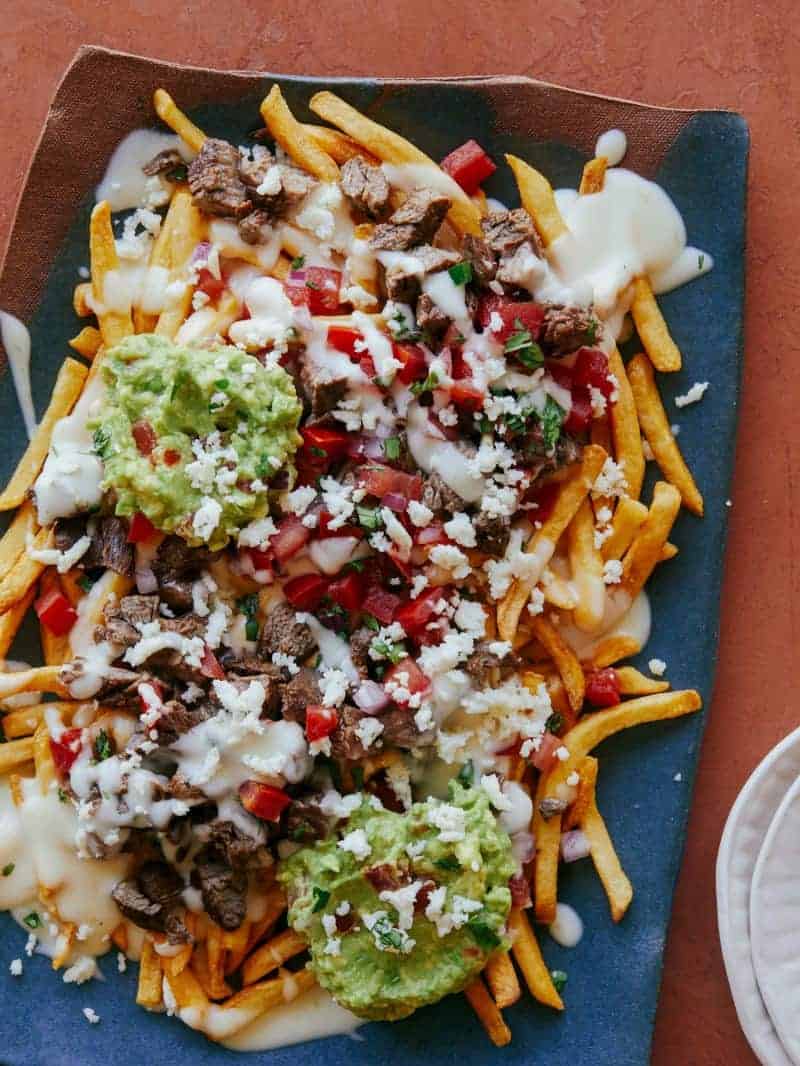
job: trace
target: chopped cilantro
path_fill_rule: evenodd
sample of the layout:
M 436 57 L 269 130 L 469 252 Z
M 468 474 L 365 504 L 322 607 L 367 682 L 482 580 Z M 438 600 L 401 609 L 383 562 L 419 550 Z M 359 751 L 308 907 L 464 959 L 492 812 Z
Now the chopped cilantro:
M 304 266 L 305 260 L 305 255 L 299 255 L 292 259 L 291 264 L 291 269 L 296 270 L 300 269 Z
M 382 526 L 382 520 L 380 514 L 377 508 L 372 508 L 356 505 L 356 512 L 359 524 L 364 528 L 370 531 L 376 531 Z
M 249 618 L 253 617 L 257 614 L 258 608 L 258 597 L 257 593 L 251 593 L 238 598 L 236 602 L 237 609 Z
M 557 734 L 562 728 L 564 723 L 563 716 L 557 710 L 548 717 L 545 728 L 549 733 Z
M 457 779 L 460 784 L 465 787 L 469 787 L 473 786 L 475 774 L 473 761 L 470 759 L 463 764 L 457 776 Z
M 230 380 L 226 378 L 222 378 L 215 381 L 215 387 L 223 391 L 228 389 L 230 385 Z
M 564 410 L 548 395 L 544 411 L 538 416 L 541 425 L 544 445 L 547 451 L 552 450 L 558 441 L 565 416 Z
M 566 985 L 568 977 L 567 972 L 560 970 L 553 970 L 550 975 L 554 986 L 557 992 L 560 993 Z
M 598 323 L 596 319 L 591 319 L 586 331 L 587 344 L 591 344 L 595 343 L 597 334 Z
M 346 573 L 348 571 L 363 572 L 365 565 L 365 561 L 362 559 L 354 559 L 345 564 L 343 569 Z
M 58 797 L 60 802 L 64 803 L 68 802 L 68 794 L 63 788 L 59 787 L 58 790 Z
M 415 341 L 419 339 L 420 335 L 419 331 L 412 326 L 409 326 L 404 312 L 398 308 L 391 317 L 392 321 L 398 323 L 392 330 L 394 337 L 398 340 Z
M 354 766 L 352 770 L 352 775 L 354 786 L 357 791 L 362 791 L 364 787 L 364 769 L 360 766 Z
M 330 897 L 330 892 L 315 885 L 312 888 L 312 913 L 317 913 L 325 907 Z
M 461 869 L 461 865 L 455 856 L 446 856 L 440 859 L 434 860 L 433 864 L 440 869 L 447 871 L 458 871 Z
M 439 383 L 438 376 L 435 371 L 430 371 L 424 380 L 412 383 L 411 387 L 411 391 L 416 397 L 426 392 L 431 391 L 436 388 Z
M 371 645 L 372 649 L 384 658 L 388 659 L 394 664 L 406 657 L 407 651 L 403 644 L 397 643 L 397 644 L 385 641 L 373 640 Z
M 110 445 L 110 436 L 107 430 L 102 427 L 98 427 L 94 432 L 93 437 L 93 443 L 95 452 L 102 458 L 107 458 L 108 452 Z
M 372 929 L 373 934 L 377 935 L 377 939 L 384 950 L 392 950 L 401 951 L 403 944 L 403 935 L 400 930 L 393 927 L 388 917 L 384 915 L 375 924 Z
M 310 449 L 311 453 L 316 457 L 323 458 L 327 458 L 328 454 L 326 450 L 315 445 L 312 445 Z
M 89 592 L 95 583 L 90 576 L 84 573 L 77 581 L 78 586 L 85 592 Z
M 275 470 L 270 461 L 269 453 L 263 453 L 259 459 L 256 470 L 257 477 L 262 478 L 268 478 L 274 475 Z
M 94 752 L 96 760 L 100 762 L 111 757 L 114 753 L 114 745 L 106 730 L 101 729 L 94 741 Z
M 39 929 L 42 925 L 42 921 L 40 916 L 37 912 L 33 911 L 26 915 L 23 919 L 24 924 L 31 929 Z
M 525 329 L 520 319 L 516 318 L 514 322 L 516 331 L 510 335 L 504 346 L 504 353 L 512 354 L 525 366 L 530 369 L 536 369 L 542 366 L 544 362 L 544 356 L 540 347 L 533 338 L 529 330 Z
M 12 862 L 5 865 L 2 869 L 2 873 L 3 877 L 9 877 L 13 872 L 15 868 L 15 864 Z
M 383 445 L 384 454 L 388 460 L 397 460 L 400 456 L 400 437 L 389 437 L 384 440 Z
M 306 280 L 305 287 L 314 290 L 319 290 L 320 286 L 314 282 Z
M 467 261 L 462 261 L 449 268 L 448 272 L 451 278 L 456 285 L 465 285 L 472 280 L 473 273 L 471 264 Z
M 181 163 L 175 165 L 165 173 L 166 180 L 172 183 L 182 183 L 188 181 L 188 169 L 186 163 Z
M 249 618 L 245 624 L 245 634 L 247 640 L 254 641 L 258 639 L 259 631 L 259 624 L 255 618 Z
M 479 917 L 480 911 L 478 915 L 468 920 L 466 927 L 481 948 L 488 951 L 493 949 L 500 945 L 501 939 L 494 929 Z
M 364 626 L 376 632 L 380 631 L 380 623 L 374 616 L 368 613 L 364 613 L 362 617 L 362 622 Z

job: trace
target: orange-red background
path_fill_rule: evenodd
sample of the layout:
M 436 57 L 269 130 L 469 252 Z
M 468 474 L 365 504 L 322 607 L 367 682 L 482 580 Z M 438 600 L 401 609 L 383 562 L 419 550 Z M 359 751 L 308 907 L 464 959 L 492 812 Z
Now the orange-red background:
M 301 0 L 281 5 L 250 0 L 198 0 L 190 5 L 153 0 L 68 0 L 5 0 L 0 39 L 0 243 L 5 243 L 19 187 L 56 83 L 80 43 L 94 43 L 198 65 L 321 75 L 442 75 L 496 73 L 525 74 L 578 88 L 666 105 L 735 108 L 746 115 L 752 131 L 748 237 L 747 354 L 723 610 L 720 666 L 671 929 L 652 1060 L 655 1066 L 756 1063 L 740 1034 L 725 980 L 717 938 L 714 895 L 714 859 L 725 816 L 749 770 L 774 743 L 798 723 L 792 658 L 800 633 L 800 528 L 795 520 L 796 485 L 800 484 L 800 451 L 793 438 L 800 387 L 797 337 L 800 333 L 800 210 L 795 192 L 800 164 L 800 29 L 795 0 L 561 0 L 553 6 L 507 0 L 479 6 L 412 0 L 402 4 L 341 1 L 327 5 Z

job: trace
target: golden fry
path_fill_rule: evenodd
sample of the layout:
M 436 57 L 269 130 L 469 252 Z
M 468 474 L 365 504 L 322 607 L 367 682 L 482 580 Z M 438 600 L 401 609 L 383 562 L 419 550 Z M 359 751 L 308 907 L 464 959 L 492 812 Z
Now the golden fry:
M 414 164 L 429 165 L 439 170 L 438 165 L 416 146 L 401 136 L 373 121 L 331 92 L 322 91 L 314 94 L 309 103 L 309 108 L 323 119 L 338 127 L 379 160 L 393 165 Z M 480 211 L 465 193 L 454 187 L 452 191 L 452 205 L 448 214 L 448 218 L 458 231 L 480 235 Z
M 631 666 L 626 666 L 615 669 L 619 681 L 621 694 L 627 696 L 637 696 L 653 694 L 668 691 L 670 686 L 668 681 L 647 677 L 635 668 Z
M 611 405 L 610 422 L 616 462 L 622 465 L 627 485 L 627 494 L 637 501 L 641 493 L 645 470 L 645 462 L 635 403 L 625 367 L 615 345 L 608 356 L 609 370 L 617 378 L 617 399 Z
M 672 372 L 680 370 L 682 365 L 681 353 L 670 334 L 667 325 L 659 308 L 649 280 L 643 276 L 634 281 L 634 293 L 631 312 L 637 331 L 647 354 L 655 367 L 662 372 Z
M 594 797 L 595 787 L 598 771 L 598 760 L 592 756 L 588 756 L 582 760 L 578 770 L 580 780 L 576 788 L 576 797 L 563 816 L 561 830 L 565 832 L 573 829 L 580 825 Z
M 679 552 L 678 546 L 668 541 L 663 547 L 660 554 L 659 559 L 660 562 L 668 561 L 676 556 Z
M 194 946 L 191 942 L 183 946 L 175 955 L 162 957 L 162 968 L 165 975 L 170 976 L 178 976 L 189 964 L 193 954 Z
M 543 572 L 540 584 L 546 602 L 562 610 L 572 610 L 578 605 L 578 598 L 570 581 L 563 578 L 547 566 Z
M 34 750 L 34 737 L 30 737 L 11 741 L 0 745 L 0 775 L 16 769 L 33 758 Z
M 32 540 L 38 527 L 35 511 L 31 500 L 25 500 L 0 540 L 0 576 L 7 574 L 19 558 L 26 547 L 29 540 Z
M 69 722 L 77 711 L 88 704 L 68 701 L 50 701 L 46 703 L 37 703 L 24 706 L 5 714 L 2 720 L 3 731 L 8 740 L 32 735 L 43 718 L 45 708 L 58 712 L 63 722 Z
M 591 660 L 591 668 L 600 669 L 610 666 L 619 661 L 637 654 L 641 649 L 641 645 L 634 637 L 627 635 L 605 637 L 595 648 Z
M 303 126 L 293 115 L 277 84 L 273 84 L 269 93 L 262 103 L 260 109 L 263 120 L 273 138 L 297 164 L 320 180 L 326 182 L 337 182 L 340 174 L 338 165 L 327 151 L 319 147 L 317 141 L 308 134 Z
M 588 497 L 582 501 L 567 530 L 568 550 L 573 583 L 578 593 L 578 601 L 573 611 L 573 621 L 578 628 L 585 632 L 595 632 L 603 622 L 606 598 L 602 556 L 594 543 L 594 514 Z
M 484 977 L 495 1002 L 500 1010 L 511 1006 L 520 999 L 521 991 L 519 982 L 508 951 L 499 951 L 490 957 L 483 972 Z
M 179 188 L 173 195 L 168 211 L 151 252 L 150 265 L 165 268 L 170 272 L 170 285 L 183 282 L 183 290 L 179 298 L 175 299 L 148 323 L 150 329 L 162 336 L 174 338 L 180 326 L 191 309 L 193 287 L 188 279 L 188 265 L 195 248 L 207 236 L 207 225 L 201 211 L 195 206 L 188 190 Z
M 25 692 L 45 692 L 57 694 L 66 700 L 70 695 L 60 679 L 60 666 L 42 666 L 26 670 L 7 673 L 0 673 L 0 700 Z
M 223 1006 L 226 1010 L 251 1010 L 257 1013 L 262 1013 L 282 1003 L 289 1002 L 315 985 L 314 975 L 307 967 L 297 972 L 289 974 L 248 986 L 225 1002 Z
M 667 540 L 680 508 L 681 498 L 678 489 L 666 482 L 657 482 L 654 488 L 653 500 L 646 520 L 637 534 L 623 561 L 623 570 L 620 589 L 627 594 L 632 602 L 642 589 L 659 560 L 661 552 Z
M 111 210 L 107 201 L 100 201 L 93 209 L 90 220 L 90 257 L 92 281 L 92 303 L 97 312 L 100 331 L 106 348 L 112 347 L 134 332 L 130 308 L 123 310 L 114 309 L 108 288 L 108 279 L 119 267 L 111 218 Z M 97 360 L 92 367 L 100 366 Z
M 508 1045 L 511 1040 L 511 1032 L 505 1022 L 497 1005 L 492 999 L 479 975 L 463 992 L 475 1012 L 494 1046 L 501 1047 Z
M 165 974 L 168 984 L 179 1008 L 192 1008 L 203 1014 L 207 1011 L 210 1005 L 201 985 L 191 968 L 186 968 L 176 975 Z
M 77 335 L 68 341 L 69 346 L 89 361 L 93 360 L 102 345 L 102 337 L 99 330 L 95 327 L 91 326 L 86 326 L 81 329 Z
M 264 975 L 281 966 L 289 959 L 308 949 L 307 942 L 293 930 L 287 929 L 254 951 L 245 962 L 242 969 L 243 984 L 248 985 L 260 980 Z
M 44 563 L 33 558 L 29 551 L 18 558 L 10 571 L 0 581 L 0 612 L 7 611 L 23 599 L 34 585 L 45 567 Z M 42 528 L 31 543 L 33 551 L 40 551 L 52 548 L 55 534 L 51 528 Z
M 31 587 L 22 599 L 3 613 L 0 617 L 0 659 L 5 659 L 25 616 L 33 601 L 36 591 L 35 587 Z
M 206 138 L 205 134 L 195 125 L 188 118 L 177 106 L 170 94 L 163 89 L 155 89 L 153 100 L 155 110 L 158 115 L 193 151 L 198 152 Z
M 613 921 L 618 923 L 626 912 L 633 898 L 633 888 L 621 865 L 604 821 L 598 810 L 594 794 L 581 823 L 581 829 L 590 842 L 592 860 L 608 897 Z
M 604 185 L 605 175 L 608 164 L 607 158 L 601 155 L 590 160 L 585 164 L 582 175 L 579 191 L 580 195 L 590 195 L 602 191 Z
M 585 686 L 585 676 L 577 656 L 561 636 L 557 628 L 545 619 L 543 615 L 537 615 L 532 622 L 532 629 L 536 638 L 543 646 L 555 663 L 566 690 L 571 708 L 577 713 L 583 705 Z
M 522 205 L 531 216 L 544 246 L 548 246 L 559 237 L 568 232 L 567 227 L 559 210 L 549 181 L 537 170 L 514 155 L 506 154 L 506 159 L 516 179 Z
M 211 1000 L 219 1000 L 226 999 L 233 994 L 233 989 L 216 973 L 212 974 L 209 965 L 206 941 L 196 945 L 191 961 L 191 968 L 206 996 Z
M 87 369 L 74 359 L 67 358 L 60 368 L 48 407 L 14 473 L 5 489 L 0 495 L 0 512 L 20 506 L 36 478 L 48 453 L 53 428 L 60 419 L 69 413 L 79 396 L 87 376 Z
M 381 162 L 356 141 L 339 130 L 326 126 L 304 123 L 303 129 L 322 151 L 326 152 L 337 164 L 342 165 L 350 159 L 359 156 L 372 166 Z
M 41 794 L 46 796 L 57 777 L 57 772 L 53 758 L 50 742 L 50 736 L 46 721 L 43 719 L 37 726 L 33 739 L 33 750 L 35 770 Z
M 91 298 L 92 290 L 91 282 L 82 282 L 75 286 L 73 293 L 73 309 L 77 317 L 84 318 L 94 314 Z
M 557 1010 L 564 1010 L 564 1005 L 560 995 L 554 985 L 550 974 L 542 957 L 538 942 L 525 913 L 518 908 L 513 907 L 509 919 L 509 928 L 513 937 L 512 950 L 514 958 L 522 973 L 531 994 L 538 1002 Z
M 648 512 L 646 505 L 628 496 L 620 498 L 612 520 L 612 533 L 603 544 L 601 550 L 603 560 L 620 559 L 628 549 L 636 533 L 647 518 Z
M 702 516 L 704 509 L 703 498 L 685 461 L 670 427 L 657 387 L 652 364 L 645 354 L 633 356 L 628 365 L 628 372 L 641 428 L 664 475 L 680 492 L 684 505 L 696 515 Z

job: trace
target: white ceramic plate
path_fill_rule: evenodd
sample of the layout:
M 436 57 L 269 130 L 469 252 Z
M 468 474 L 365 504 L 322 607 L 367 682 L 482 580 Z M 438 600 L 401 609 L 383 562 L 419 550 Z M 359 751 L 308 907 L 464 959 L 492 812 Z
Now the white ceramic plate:
M 784 1048 L 795 1066 L 800 1066 L 800 777 L 786 794 L 772 821 L 758 859 L 753 877 L 750 900 L 751 948 L 754 968 L 763 999 Z
M 763 1001 L 752 962 L 750 935 L 750 901 L 752 877 L 760 851 L 776 811 L 786 793 L 800 774 L 800 728 L 788 736 L 765 757 L 745 784 L 728 817 L 718 854 L 716 876 L 719 933 L 726 971 L 740 1024 L 754 1052 L 764 1066 L 791 1066 L 792 1062 L 783 1047 Z

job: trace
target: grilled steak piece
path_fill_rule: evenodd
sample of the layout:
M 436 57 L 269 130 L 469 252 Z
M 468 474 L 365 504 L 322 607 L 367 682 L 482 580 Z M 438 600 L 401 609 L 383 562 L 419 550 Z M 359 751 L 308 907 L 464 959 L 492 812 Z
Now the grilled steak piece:
M 310 843 L 318 839 L 322 839 L 327 835 L 329 826 L 329 819 L 321 810 L 317 802 L 313 799 L 294 800 L 287 809 L 286 824 L 286 835 L 289 840 L 298 843 Z
M 317 643 L 309 626 L 297 619 L 295 610 L 287 603 L 281 603 L 272 609 L 265 622 L 259 639 L 258 654 L 269 659 L 274 651 L 293 657 L 298 660 L 304 660 L 317 649 Z
M 368 678 L 370 661 L 369 649 L 376 634 L 366 626 L 362 626 L 353 632 L 350 638 L 351 659 L 361 677 Z
M 206 213 L 225 217 L 240 218 L 252 209 L 252 204 L 239 174 L 240 153 L 236 147 L 221 139 L 207 137 L 198 154 L 188 167 L 188 183 L 195 205 Z
M 371 247 L 376 250 L 394 250 L 403 251 L 418 245 L 431 242 L 444 219 L 451 205 L 450 199 L 428 188 L 419 188 L 411 191 L 404 203 L 390 217 L 388 222 L 377 226 L 370 241 Z
M 420 292 L 422 279 L 429 274 L 446 269 L 460 261 L 460 253 L 437 248 L 426 244 L 416 248 L 398 261 L 385 269 L 384 282 L 388 298 L 397 302 L 413 304 Z
M 599 331 L 599 323 L 589 308 L 577 307 L 568 307 L 553 304 L 547 306 L 540 336 L 541 343 L 547 347 L 554 356 L 567 354 L 583 346 L 593 344 Z
M 185 161 L 178 151 L 171 147 L 160 152 L 142 166 L 142 172 L 148 176 L 154 176 L 160 174 L 166 174 L 176 169 L 176 168 L 185 166 Z
M 478 549 L 490 555 L 499 556 L 504 555 L 510 537 L 511 517 L 506 515 L 492 515 L 485 512 L 480 512 L 473 518 L 473 525 L 476 535 L 476 545 Z
M 518 208 L 510 211 L 493 211 L 481 222 L 485 242 L 489 249 L 498 256 L 509 256 L 524 242 L 529 242 L 538 256 L 542 254 L 541 242 L 531 217 L 525 209 Z
M 270 238 L 272 231 L 272 217 L 265 209 L 257 208 L 238 220 L 237 226 L 239 235 L 247 244 L 255 244 L 266 243 Z
M 180 898 L 184 885 L 179 875 L 164 862 L 146 862 L 140 869 L 134 879 L 128 879 L 117 883 L 110 894 L 124 916 L 140 928 L 166 933 L 170 943 L 176 944 L 189 942 L 190 936 L 181 916 Z
M 300 386 L 314 416 L 324 415 L 334 409 L 344 397 L 347 389 L 347 378 L 332 376 L 330 369 L 317 366 L 306 358 L 302 363 L 300 369 Z
M 478 237 L 467 233 L 462 240 L 462 252 L 464 260 L 470 263 L 474 280 L 479 284 L 485 285 L 494 278 L 497 267 L 496 258 L 491 248 L 485 241 Z
M 231 820 L 216 820 L 209 825 L 208 848 L 212 850 L 215 858 L 238 870 L 255 870 L 271 865 L 272 860 L 268 851 L 263 844 L 238 828 Z
M 436 514 L 446 513 L 453 514 L 464 510 L 465 502 L 455 491 L 448 486 L 438 473 L 434 472 L 425 479 L 422 491 L 421 502 Z
M 339 716 L 337 726 L 330 735 L 332 755 L 337 758 L 353 761 L 364 758 L 368 754 L 368 750 L 364 745 L 356 730 L 359 721 L 368 715 L 356 707 L 346 705 L 339 708 Z
M 370 166 L 360 155 L 347 160 L 342 167 L 340 183 L 344 194 L 355 208 L 373 217 L 377 217 L 385 211 L 389 201 L 390 187 L 385 175 L 380 166 Z
M 282 695 L 282 714 L 285 719 L 305 725 L 306 708 L 312 704 L 321 704 L 321 695 L 315 671 L 304 667 L 285 685 Z
M 220 861 L 206 860 L 197 862 L 195 872 L 201 893 L 204 907 L 212 919 L 225 930 L 231 931 L 240 927 L 246 915 L 247 905 L 246 895 L 247 889 L 247 874 L 241 870 L 235 870 L 230 866 Z

